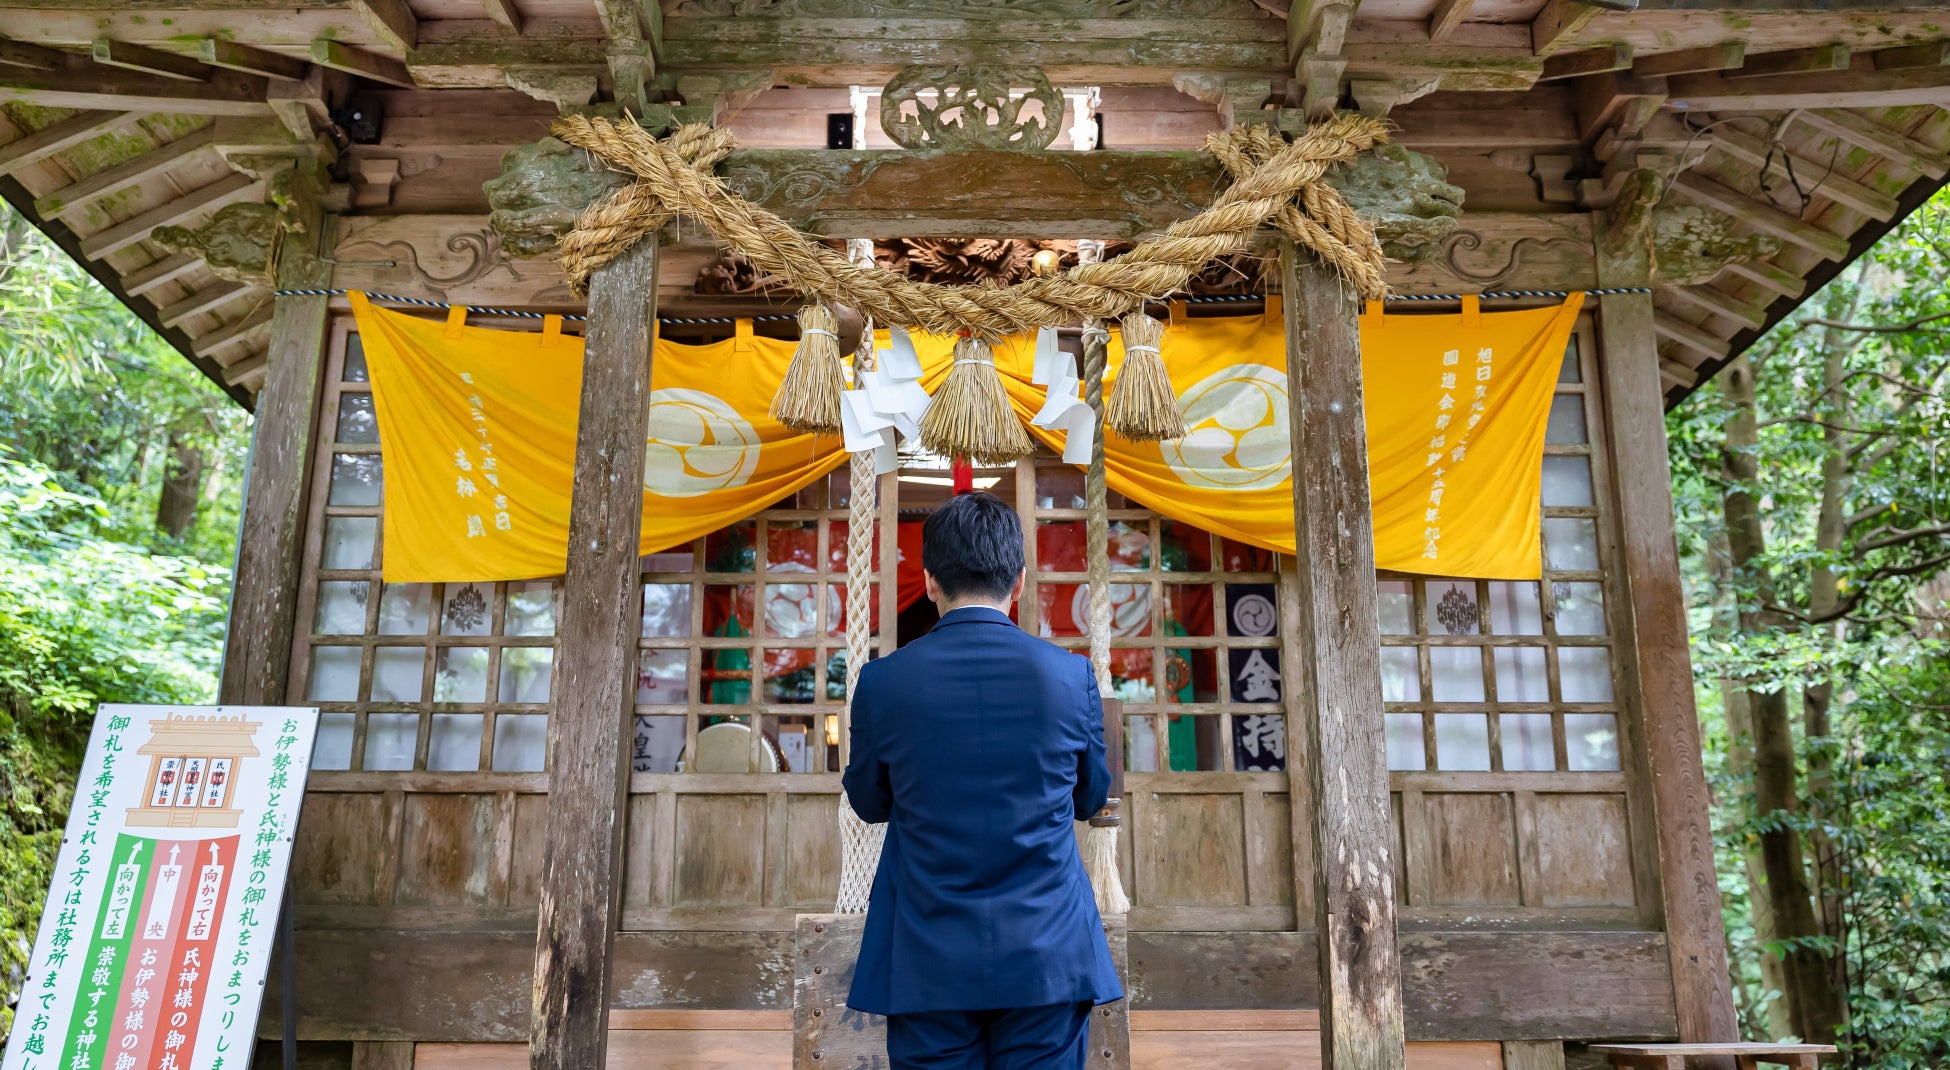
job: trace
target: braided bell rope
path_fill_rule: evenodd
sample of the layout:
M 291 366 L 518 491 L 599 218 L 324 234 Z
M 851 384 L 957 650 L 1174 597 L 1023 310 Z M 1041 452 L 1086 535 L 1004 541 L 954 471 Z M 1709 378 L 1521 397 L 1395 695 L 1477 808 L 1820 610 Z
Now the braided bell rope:
M 1385 297 L 1384 259 L 1371 227 L 1323 180 L 1328 169 L 1386 140 L 1385 124 L 1357 114 L 1342 114 L 1312 126 L 1290 143 L 1270 128 L 1245 126 L 1207 136 L 1207 146 L 1233 180 L 1211 205 L 1112 261 L 1088 264 L 1003 287 L 925 283 L 852 263 L 845 255 L 806 237 L 779 216 L 733 193 L 710 169 L 736 147 L 731 132 L 693 123 L 660 140 L 635 123 L 576 115 L 557 120 L 554 135 L 638 179 L 586 209 L 557 251 L 573 292 L 583 295 L 592 272 L 679 213 L 702 225 L 764 273 L 777 275 L 792 289 L 822 301 L 848 305 L 884 324 L 940 334 L 963 332 L 990 340 L 1076 319 L 1113 319 L 1180 290 L 1204 263 L 1247 250 L 1256 229 L 1269 221 L 1335 268 L 1365 298 Z
M 1093 412 L 1094 430 L 1090 462 L 1086 469 L 1086 534 L 1088 583 L 1087 624 L 1090 663 L 1101 694 L 1111 695 L 1113 684 L 1110 668 L 1111 613 L 1104 418 L 1104 377 L 1107 365 L 1109 331 L 1096 319 L 1083 321 L 1083 397 Z M 1118 852 L 1121 798 L 1107 798 L 1104 808 L 1090 819 L 1084 842 L 1085 867 L 1101 915 L 1127 914 L 1131 905 L 1119 873 Z M 1079 263 L 1099 263 L 1103 247 L 1096 241 L 1079 242 Z
M 847 718 L 843 719 L 843 730 L 850 733 L 850 711 L 860 674 L 871 654 L 872 580 L 878 564 L 873 553 L 877 525 L 877 477 L 872 452 L 862 451 L 850 455 L 845 636 L 847 648 L 846 676 Z M 841 848 L 840 879 L 836 897 L 836 914 L 866 914 L 887 826 L 869 824 L 858 817 L 842 791 L 839 813 Z M 867 322 L 854 357 L 854 382 L 861 383 L 877 361 L 874 324 Z M 873 264 L 871 244 L 862 249 L 853 249 L 849 252 Z

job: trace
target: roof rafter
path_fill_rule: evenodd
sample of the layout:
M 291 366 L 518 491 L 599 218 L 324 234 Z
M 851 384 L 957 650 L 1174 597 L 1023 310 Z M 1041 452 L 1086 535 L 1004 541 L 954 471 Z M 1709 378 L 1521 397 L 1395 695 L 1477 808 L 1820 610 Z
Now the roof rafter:
M 57 70 L 0 65 L 0 101 L 12 100 L 49 107 L 220 116 L 244 116 L 270 114 L 266 99 L 266 78 L 225 70 L 215 70 L 207 81 L 188 81 L 128 70 L 107 69 L 82 56 L 67 56 Z
M 214 125 L 206 125 L 172 142 L 82 178 L 66 186 L 36 198 L 35 210 L 46 219 L 60 218 L 98 198 L 108 196 L 136 184 L 186 157 L 211 148 Z
M 139 116 L 130 112 L 110 110 L 90 110 L 55 122 L 24 137 L 0 147 L 0 174 L 6 174 L 134 122 Z
M 95 63 L 192 82 L 208 81 L 214 69 L 191 57 L 125 41 L 104 38 L 96 40 L 91 47 L 91 55 Z
M 1691 172 L 1679 175 L 1673 182 L 1673 190 L 1689 199 L 1716 209 L 1756 229 L 1797 245 L 1828 260 L 1840 260 L 1847 257 L 1849 248 L 1848 240 L 1704 176 Z
M 1734 78 L 1725 73 L 1688 74 L 1669 78 L 1670 103 L 1674 108 L 1709 111 L 1781 111 L 1805 108 L 1860 108 L 1923 105 L 1950 105 L 1950 66 L 1878 71 L 1871 52 L 1854 54 L 1847 70 Z
M 207 64 L 247 73 L 286 79 L 302 79 L 309 69 L 308 63 L 302 59 L 213 37 L 207 37 L 198 42 L 198 58 Z
M 219 209 L 227 205 L 261 196 L 264 186 L 263 181 L 244 174 L 233 174 L 80 240 L 82 254 L 92 259 L 99 259 L 147 239 L 155 227 L 179 223 L 183 220 Z

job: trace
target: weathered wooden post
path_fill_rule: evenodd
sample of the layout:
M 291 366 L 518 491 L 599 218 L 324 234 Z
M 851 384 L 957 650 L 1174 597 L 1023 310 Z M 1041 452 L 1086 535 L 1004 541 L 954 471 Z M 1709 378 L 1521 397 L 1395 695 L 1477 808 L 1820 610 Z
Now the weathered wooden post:
M 536 1070 L 603 1066 L 606 1053 L 612 944 L 618 923 L 631 740 L 633 661 L 638 630 L 637 583 L 652 346 L 656 330 L 656 243 L 654 237 L 641 242 L 595 272 L 591 284 L 570 520 L 569 549 L 562 594 L 556 692 L 548 727 L 549 810 L 541 881 L 529 1061 Z
M 1663 881 L 1663 903 L 1679 1034 L 1683 1042 L 1728 1042 L 1740 1039 L 1733 1007 L 1689 651 L 1685 601 L 1672 522 L 1671 477 L 1664 426 L 1660 368 L 1651 292 L 1602 295 L 1597 307 L 1606 419 L 1610 432 L 1629 626 L 1622 638 L 1631 645 L 1622 678 L 1638 697 Z M 1636 192 L 1595 220 L 1599 286 L 1631 289 L 1686 272 L 1715 273 L 1726 259 L 1703 265 L 1680 263 L 1684 249 L 1664 249 L 1649 216 L 1661 200 L 1657 176 L 1644 172 Z
M 1387 766 L 1382 728 L 1378 614 L 1357 316 L 1354 293 L 1333 270 L 1282 240 L 1283 298 L 1286 320 L 1297 564 L 1291 586 L 1297 595 L 1287 621 L 1302 664 L 1287 667 L 1290 752 L 1309 756 L 1296 770 L 1295 825 L 1302 797 L 1311 823 L 1312 897 L 1317 938 L 1322 1066 L 1347 1070 L 1401 1070 L 1405 1059 Z
M 644 470 L 652 356 L 656 332 L 657 238 L 645 238 L 594 272 L 591 277 L 568 541 L 548 738 L 549 802 L 540 886 L 530 1028 L 530 1065 L 540 1070 L 603 1066 L 606 1052 L 614 937 L 619 925 L 624 833 L 631 758 Z M 587 205 L 621 183 L 621 177 L 553 138 L 509 152 L 500 177 L 486 184 L 494 227 L 517 256 L 545 254 Z
M 321 392 L 329 298 L 320 296 L 274 298 L 265 382 L 257 400 L 247 483 L 218 701 L 242 705 L 273 705 L 285 702 L 290 668 L 314 431 Z M 279 213 L 287 230 L 273 269 L 278 289 L 328 288 L 333 266 L 318 257 L 322 232 L 329 238 L 333 220 L 320 212 L 318 200 L 328 182 L 317 160 L 286 160 L 265 169 L 281 202 Z

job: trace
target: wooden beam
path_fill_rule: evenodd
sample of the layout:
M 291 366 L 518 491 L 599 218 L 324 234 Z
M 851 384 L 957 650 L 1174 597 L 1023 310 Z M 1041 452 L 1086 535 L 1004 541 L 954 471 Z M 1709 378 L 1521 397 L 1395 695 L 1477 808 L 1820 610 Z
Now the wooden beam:
M 779 82 L 815 86 L 882 85 L 904 66 L 1018 62 L 1039 65 L 1054 85 L 1167 85 L 1185 71 L 1259 78 L 1287 69 L 1284 43 L 1267 37 L 1266 23 L 1247 19 L 1167 19 L 1072 20 L 1025 17 L 982 21 L 964 36 L 941 36 L 969 23 L 952 20 L 689 18 L 669 20 L 657 61 L 658 70 L 771 69 Z M 1352 10 L 1351 4 L 1324 4 L 1329 13 Z M 1423 50 L 1443 51 L 1423 42 Z
M 1563 1041 L 1503 1041 L 1502 1046 L 1503 1070 L 1565 1070 L 1566 1065 Z
M 1475 0 L 1440 0 L 1430 18 L 1428 25 L 1428 33 L 1431 41 L 1440 41 L 1446 39 L 1467 19 Z
M 1798 299 L 1806 292 L 1806 279 L 1766 261 L 1729 262 L 1726 271 L 1744 278 L 1780 296 Z
M 1572 46 L 1578 32 L 1605 10 L 1595 4 L 1579 2 L 1579 0 L 1549 0 L 1530 22 L 1532 52 L 1539 57 L 1549 57 Z
M 1622 137 L 1634 137 L 1655 117 L 1667 98 L 1667 80 L 1662 78 L 1641 79 L 1628 71 L 1598 73 L 1574 82 L 1580 141 L 1589 144 L 1611 129 Z
M 1700 309 L 1756 329 L 1764 327 L 1767 321 L 1765 308 L 1751 305 L 1706 285 L 1665 287 L 1660 292 Z
M 248 390 L 257 388 L 268 371 L 269 350 L 253 353 L 238 361 L 222 368 L 222 377 L 226 385 L 244 388 Z
M 549 802 L 539 902 L 529 1061 L 534 1070 L 605 1065 L 614 937 L 619 925 L 634 702 L 634 672 L 640 623 L 633 604 L 616 596 L 638 585 L 644 455 L 642 440 L 649 409 L 651 355 L 656 329 L 657 246 L 654 240 L 640 242 L 595 273 L 591 282 L 571 508 L 568 558 L 562 588 L 555 701 L 548 725 Z
M 1752 77 L 1791 74 L 1807 74 L 1848 69 L 1851 61 L 1851 52 L 1847 45 L 1831 44 L 1809 48 L 1767 53 L 1747 57 L 1738 70 L 1731 72 L 1731 77 Z
M 139 116 L 121 111 L 91 110 L 59 120 L 12 142 L 0 146 L 0 175 L 9 173 L 134 122 Z
M 1684 389 L 1690 389 L 1696 385 L 1699 379 L 1698 369 L 1662 355 L 1659 360 L 1660 379 Z
M 416 46 L 418 41 L 418 20 L 405 0 L 351 0 L 352 6 L 389 47 L 403 54 Z
M 206 64 L 247 73 L 282 79 L 303 79 L 310 67 L 305 60 L 279 53 L 213 37 L 207 37 L 198 42 L 198 58 Z
M 263 383 L 256 401 L 256 430 L 251 450 L 218 701 L 235 705 L 281 704 L 303 698 L 289 688 L 307 502 L 325 359 L 329 298 L 324 296 L 274 297 L 269 349 L 262 359 Z M 332 267 L 316 258 L 313 241 L 284 241 L 275 278 L 279 289 L 322 289 L 331 286 Z M 297 202 L 308 234 L 331 235 L 331 220 L 316 213 L 315 196 L 301 196 Z M 221 372 L 228 385 L 247 386 L 255 373 L 252 356 Z
M 1545 61 L 1520 48 L 1447 44 L 1372 42 L 1348 42 L 1343 52 L 1348 78 L 1437 78 L 1442 90 L 1453 92 L 1527 91 L 1541 75 Z
M 352 1044 L 352 1064 L 350 1070 L 414 1070 L 416 1051 L 416 1045 L 409 1041 L 363 1041 Z
M 1898 207 L 1895 198 L 1831 171 L 1824 174 L 1824 165 L 1801 159 L 1796 170 L 1790 172 L 1790 155 L 1784 145 L 1770 146 L 1759 138 L 1730 125 L 1722 125 L 1714 128 L 1708 136 L 1710 144 L 1744 163 L 1764 170 L 1765 174 L 1785 182 L 1805 182 L 1812 176 L 1819 179 L 1808 191 L 1880 220 L 1887 221 L 1893 217 Z
M 41 46 L 17 40 L 0 38 L 0 65 L 10 65 L 39 70 L 52 70 L 62 68 L 67 62 L 68 54 Z
M 221 116 L 250 116 L 270 113 L 265 100 L 266 79 L 230 71 L 215 71 L 208 81 L 194 82 L 125 70 L 108 69 L 76 56 L 58 69 L 46 70 L 0 65 L 0 102 L 16 101 L 48 107 Z
M 1680 1040 L 1692 1042 L 1738 1041 L 1739 1031 L 1729 985 L 1726 944 L 1688 646 L 1687 604 L 1677 559 L 1654 307 L 1650 293 L 1601 296 L 1598 319 L 1606 425 L 1610 430 L 1615 506 L 1626 591 L 1620 674 L 1638 714 L 1643 773 L 1637 783 L 1649 786 L 1659 851 L 1665 922 Z M 1613 258 L 1600 240 L 1600 280 L 1604 287 L 1645 286 L 1644 263 Z
M 510 34 L 519 35 L 522 30 L 522 17 L 512 0 L 481 0 L 484 11 L 488 18 Z
M 1634 53 L 1630 44 L 1612 44 L 1589 50 L 1559 53 L 1546 58 L 1539 81 L 1551 81 L 1585 75 L 1630 70 L 1632 66 Z
M 167 144 L 80 179 L 36 199 L 35 211 L 45 218 L 59 218 L 99 198 L 111 195 L 138 183 L 188 156 L 207 150 L 211 146 L 213 125 L 205 125 Z
M 151 231 L 158 226 L 173 225 L 191 217 L 215 211 L 227 205 L 261 197 L 264 182 L 247 175 L 233 174 L 82 239 L 81 246 L 83 254 L 91 259 L 100 259 L 147 239 Z
M 1842 260 L 1850 253 L 1848 240 L 1807 222 L 1697 173 L 1687 172 L 1679 175 L 1673 182 L 1673 190 L 1693 201 L 1710 206 L 1756 229 L 1800 246 L 1829 260 Z
M 1944 40 L 1877 50 L 1870 53 L 1871 61 L 1877 70 L 1899 70 L 1940 66 L 1950 63 L 1950 40 Z
M 1314 923 L 1318 936 L 1321 1065 L 1396 1070 L 1404 1068 L 1402 974 L 1397 932 L 1388 771 L 1383 741 L 1378 619 L 1358 329 L 1354 296 L 1335 271 L 1281 241 L 1298 567 L 1294 583 L 1298 596 L 1284 612 L 1306 660 L 1288 668 L 1288 734 L 1303 733 L 1311 760 L 1304 806 L 1312 821 Z
M 398 60 L 373 53 L 355 50 L 335 41 L 322 38 L 313 41 L 310 48 L 312 62 L 322 67 L 341 71 L 386 84 L 409 89 L 417 87 L 406 65 Z
M 1673 317 L 1661 313 L 1654 316 L 1653 329 L 1657 337 L 1670 340 L 1716 360 L 1725 358 L 1730 350 L 1730 342 L 1700 328 Z
M 190 57 L 138 44 L 110 39 L 99 39 L 92 43 L 91 56 L 96 63 L 184 81 L 199 82 L 207 81 L 213 72 L 210 67 Z
M 158 319 L 167 326 L 176 326 L 185 320 L 210 311 L 253 292 L 255 288 L 241 283 L 220 281 L 167 306 L 159 308 Z
M 823 235 L 833 237 L 882 237 L 905 233 L 960 236 L 1044 233 L 1110 238 L 1149 233 L 1199 209 L 1223 174 L 1209 155 L 1188 153 L 968 152 L 936 154 L 865 150 L 755 150 L 733 155 L 717 171 L 733 188 L 748 191 L 755 201 Z M 1127 196 L 1129 181 L 1139 174 L 1150 192 L 1144 197 Z M 797 182 L 778 181 L 786 174 L 802 176 Z M 815 197 L 797 191 L 817 189 Z
M 1744 59 L 1746 46 L 1743 42 L 1732 41 L 1635 58 L 1632 67 L 1634 77 L 1651 78 L 1709 71 L 1719 71 L 1739 67 Z
M 205 260 L 200 256 L 176 252 L 123 277 L 124 291 L 130 297 L 139 296 L 178 279 L 202 266 Z
M 1800 113 L 1795 119 L 1932 178 L 1941 178 L 1950 172 L 1950 156 L 1942 152 L 1864 117 L 1842 109 L 1818 108 Z
M 271 298 L 256 310 L 232 322 L 193 339 L 193 347 L 198 355 L 205 356 L 218 352 L 240 341 L 246 340 L 271 323 L 277 298 Z
M 1879 72 L 1868 53 L 1854 55 L 1848 70 L 1745 78 L 1716 73 L 1686 75 L 1670 79 L 1671 108 L 1720 112 L 1775 111 L 1809 108 L 1884 108 L 1923 105 L 1950 105 L 1950 66 Z

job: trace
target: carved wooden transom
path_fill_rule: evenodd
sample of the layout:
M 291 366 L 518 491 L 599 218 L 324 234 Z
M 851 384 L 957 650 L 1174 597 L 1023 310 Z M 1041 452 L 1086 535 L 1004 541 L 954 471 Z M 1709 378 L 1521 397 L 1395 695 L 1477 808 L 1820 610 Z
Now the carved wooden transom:
M 1045 149 L 1058 136 L 1064 100 L 1039 68 L 990 66 L 910 66 L 900 70 L 886 86 L 881 99 L 881 123 L 888 136 L 900 146 L 912 150 L 1000 149 L 1030 151 Z

